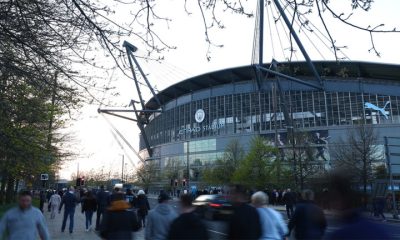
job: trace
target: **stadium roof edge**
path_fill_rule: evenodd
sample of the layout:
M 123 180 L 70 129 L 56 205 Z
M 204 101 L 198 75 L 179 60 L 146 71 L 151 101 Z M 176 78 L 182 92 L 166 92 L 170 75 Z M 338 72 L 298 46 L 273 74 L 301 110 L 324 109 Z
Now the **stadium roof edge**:
M 228 68 L 206 73 L 189 78 L 174 84 L 160 91 L 157 95 L 163 105 L 164 104 L 174 99 L 194 91 L 225 84 L 243 81 L 253 80 L 255 76 L 254 65 L 243 66 Z M 322 77 L 357 78 L 370 78 L 388 80 L 400 80 L 400 65 L 383 63 L 356 61 L 313 61 L 317 70 Z M 303 61 L 297 61 L 295 62 L 279 62 L 278 67 L 280 72 L 293 76 L 300 77 L 312 76 L 312 73 L 308 67 L 307 62 Z M 148 109 L 156 109 L 160 108 L 153 96 L 144 106 Z M 265 63 L 263 67 L 269 67 L 271 63 Z M 275 77 L 270 74 L 269 78 Z

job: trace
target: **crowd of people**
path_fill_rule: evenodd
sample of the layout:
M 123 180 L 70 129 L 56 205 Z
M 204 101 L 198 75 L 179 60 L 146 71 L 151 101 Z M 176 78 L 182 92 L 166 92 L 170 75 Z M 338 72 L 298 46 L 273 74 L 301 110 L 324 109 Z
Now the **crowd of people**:
M 275 192 L 261 191 L 253 192 L 240 185 L 232 185 L 227 192 L 233 207 L 233 212 L 228 221 L 227 238 L 232 239 L 335 239 L 389 239 L 388 235 L 380 226 L 369 220 L 361 214 L 359 198 L 346 179 L 338 177 L 330 187 L 329 204 L 331 208 L 335 209 L 342 222 L 346 223 L 329 235 L 325 235 L 328 224 L 323 209 L 314 202 L 314 191 L 306 189 L 299 194 L 287 189 L 282 191 L 281 202 L 286 205 L 287 223 L 281 213 L 275 210 L 272 205 L 276 202 L 270 198 L 276 196 Z M 149 202 L 144 191 L 134 192 L 128 189 L 125 193 L 116 187 L 110 194 L 102 185 L 99 190 L 95 192 L 88 190 L 75 191 L 73 187 L 64 192 L 52 193 L 48 198 L 51 220 L 55 217 L 56 212 L 64 211 L 60 230 L 64 233 L 69 219 L 69 232 L 74 233 L 74 216 L 77 205 L 81 203 L 81 212 L 85 214 L 85 223 L 86 231 L 92 231 L 92 218 L 96 211 L 96 220 L 93 228 L 102 239 L 132 239 L 132 233 L 143 229 L 145 240 L 183 239 L 210 239 L 210 232 L 193 204 L 193 197 L 190 192 L 183 192 L 179 197 L 179 208 L 175 209 L 170 202 L 171 198 L 169 193 L 161 192 L 158 197 L 158 203 L 151 211 Z M 45 220 L 41 211 L 31 206 L 32 197 L 30 192 L 22 192 L 19 196 L 19 206 L 8 211 L 0 221 L 0 237 L 7 233 L 9 239 L 35 239 L 38 235 L 42 239 L 50 239 Z

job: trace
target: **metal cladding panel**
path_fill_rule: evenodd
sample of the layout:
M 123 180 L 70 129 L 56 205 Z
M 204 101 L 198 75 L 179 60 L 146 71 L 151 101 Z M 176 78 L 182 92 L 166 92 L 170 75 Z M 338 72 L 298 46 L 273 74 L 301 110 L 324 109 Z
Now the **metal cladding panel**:
M 349 81 L 345 81 L 339 80 L 341 81 L 331 80 L 327 80 L 325 83 L 325 84 L 327 91 L 330 91 L 341 92 L 345 90 L 346 91 L 356 92 L 360 92 L 360 87 L 361 89 L 359 82 Z
M 394 96 L 400 96 L 400 85 L 396 85 L 390 84 L 392 85 L 386 84 L 375 84 L 365 83 L 364 82 L 363 87 L 364 92 L 379 94 L 382 94 Z
M 176 105 L 179 106 L 179 105 L 183 105 L 183 104 L 191 102 L 192 98 L 191 94 L 187 94 L 189 95 L 185 95 L 178 98 L 177 101 Z
M 173 100 L 169 102 L 164 106 L 164 110 L 169 110 L 175 108 L 177 104 L 176 105 L 176 100 Z
M 214 87 L 211 90 L 211 96 L 221 96 L 229 94 L 234 92 L 234 85 L 232 84 L 225 84 L 225 85 Z
M 254 91 L 255 87 L 255 86 L 254 82 L 245 82 L 241 83 L 236 83 L 234 87 L 235 87 L 235 93 L 245 93 Z
M 202 99 L 209 98 L 211 94 L 211 92 L 209 88 L 207 89 L 196 92 L 193 93 L 193 97 L 192 97 L 194 101 L 196 100 L 200 100 Z

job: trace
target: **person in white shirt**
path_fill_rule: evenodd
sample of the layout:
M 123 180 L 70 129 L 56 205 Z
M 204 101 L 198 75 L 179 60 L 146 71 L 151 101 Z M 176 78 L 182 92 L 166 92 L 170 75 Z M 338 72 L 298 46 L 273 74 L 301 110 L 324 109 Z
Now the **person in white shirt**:
M 49 204 L 51 204 L 51 219 L 53 219 L 55 218 L 56 210 L 57 212 L 60 205 L 61 201 L 61 196 L 57 193 L 55 193 L 50 197 Z
M 260 191 L 253 194 L 251 198 L 251 203 L 257 210 L 260 217 L 260 221 L 262 230 L 262 234 L 260 239 L 278 240 L 285 239 L 288 233 L 288 229 L 286 224 L 281 214 L 275 210 L 267 207 L 268 197 L 264 192 Z
M 42 240 L 49 240 L 50 238 L 48 229 L 46 223 L 45 219 L 42 213 L 39 209 L 32 206 L 32 194 L 28 191 L 24 191 L 19 194 L 18 206 L 10 209 L 4 215 L 0 221 L 0 239 L 16 240 L 29 239 L 38 239 L 38 237 Z M 8 238 L 4 238 L 6 234 Z

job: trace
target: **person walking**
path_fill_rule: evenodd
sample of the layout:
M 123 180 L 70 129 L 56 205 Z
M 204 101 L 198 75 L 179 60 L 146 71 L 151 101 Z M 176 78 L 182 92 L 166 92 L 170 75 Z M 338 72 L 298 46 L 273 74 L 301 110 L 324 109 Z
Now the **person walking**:
M 136 203 L 136 196 L 134 195 L 132 190 L 131 189 L 127 189 L 127 191 L 125 195 L 125 200 L 130 204 L 133 209 L 134 206 L 135 201 Z
M 297 204 L 293 215 L 288 224 L 289 230 L 289 236 L 292 230 L 295 230 L 295 239 L 320 239 L 323 237 L 327 224 L 325 216 L 321 208 L 320 208 L 313 202 L 314 198 L 314 194 L 312 190 L 303 190 L 301 196 L 302 194 L 302 200 Z
M 230 219 L 229 226 L 228 239 L 244 239 L 248 240 L 253 239 L 259 239 L 262 235 L 262 231 L 259 214 L 256 209 L 248 204 L 248 196 L 244 187 L 240 185 L 235 185 L 231 190 L 231 199 L 233 203 L 234 207 L 234 212 Z
M 181 215 L 172 222 L 169 232 L 168 239 L 173 240 L 177 239 L 178 240 L 194 239 L 204 240 L 209 239 L 208 233 L 206 227 L 200 218 L 194 213 L 195 209 L 192 204 L 192 200 L 191 196 L 187 195 L 183 195 L 180 197 Z
M 251 203 L 257 210 L 260 217 L 260 222 L 262 231 L 261 237 L 258 239 L 280 240 L 284 239 L 288 233 L 288 229 L 286 224 L 281 214 L 275 210 L 267 207 L 268 200 L 268 196 L 263 192 L 260 191 L 253 194 L 251 198 Z
M 161 193 L 158 198 L 159 203 L 154 209 L 149 212 L 148 217 L 148 223 L 145 232 L 145 240 L 163 240 L 167 239 L 169 232 L 171 223 L 177 218 L 177 214 L 173 208 L 168 204 L 170 197 L 165 193 Z
M 86 214 L 85 215 L 86 232 L 90 231 L 92 226 L 92 218 L 93 214 L 97 209 L 97 201 L 92 192 L 90 191 L 88 191 L 82 200 L 82 213 Z
M 39 194 L 39 208 L 42 213 L 44 212 L 44 204 L 46 201 L 46 195 L 45 191 L 41 190 Z
M 46 225 L 45 219 L 42 213 L 39 209 L 32 206 L 32 194 L 28 191 L 23 191 L 19 193 L 18 206 L 10 209 L 4 215 L 0 221 L 0 240 L 7 234 L 7 239 L 10 240 L 33 239 L 37 239 L 38 234 L 41 240 L 49 240 L 50 238 L 48 229 Z
M 73 187 L 70 187 L 68 192 L 67 192 L 63 195 L 61 203 L 59 209 L 59 213 L 60 213 L 63 206 L 65 205 L 64 210 L 63 220 L 61 230 L 61 232 L 64 232 L 66 225 L 67 218 L 69 217 L 69 233 L 73 233 L 75 208 L 78 202 L 78 198 L 75 196 Z
M 56 193 L 52 190 L 50 189 L 48 190 L 47 190 L 46 194 L 46 198 L 48 205 L 48 212 L 51 212 L 51 205 L 50 200 L 51 196 L 55 194 Z
M 110 203 L 110 196 L 108 192 L 106 192 L 103 185 L 100 186 L 100 191 L 98 192 L 96 196 L 97 204 L 96 219 L 96 223 L 95 230 L 98 231 L 99 231 L 100 224 L 102 215 L 104 214 L 106 210 Z
M 58 193 L 54 193 L 50 198 L 49 201 L 50 206 L 51 204 L 51 211 L 50 209 L 51 213 L 50 218 L 53 219 L 55 218 L 56 211 L 57 211 L 61 203 L 61 197 Z
M 286 191 L 286 192 L 283 197 L 283 201 L 286 207 L 287 217 L 289 219 L 291 219 L 292 216 L 294 211 L 294 205 L 296 201 L 296 198 L 294 193 L 292 193 L 290 188 L 289 187 Z
M 136 203 L 135 207 L 137 210 L 139 220 L 141 223 L 144 228 L 146 225 L 146 217 L 148 214 L 149 209 L 150 211 L 150 206 L 147 198 L 144 191 L 143 190 L 139 190 L 138 192 L 138 196 L 135 205 Z
M 141 227 L 140 223 L 135 212 L 130 210 L 131 207 L 129 203 L 126 201 L 123 193 L 118 193 L 120 194 L 115 194 L 110 206 L 105 212 L 99 228 L 100 232 L 100 236 L 104 239 L 109 240 L 127 240 L 132 239 L 132 232 L 138 231 Z
M 384 212 L 385 206 L 385 198 L 383 197 L 377 197 L 376 205 L 377 215 L 378 217 L 382 217 L 382 221 L 385 222 L 387 221 L 385 216 L 383 212 Z

